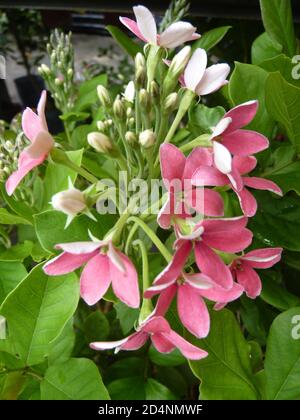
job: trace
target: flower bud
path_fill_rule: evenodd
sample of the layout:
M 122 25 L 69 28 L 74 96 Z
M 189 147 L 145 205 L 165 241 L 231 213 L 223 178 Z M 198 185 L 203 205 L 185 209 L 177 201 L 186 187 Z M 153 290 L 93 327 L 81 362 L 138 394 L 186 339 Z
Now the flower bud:
M 59 78 L 55 78 L 55 82 L 54 80 L 56 86 L 61 86 L 63 84 L 63 80 Z
M 174 57 L 171 62 L 169 70 L 169 73 L 177 77 L 182 73 L 186 66 L 190 58 L 191 52 L 191 47 L 189 46 L 185 46 L 187 47 L 182 48 Z
M 131 145 L 132 145 L 137 141 L 137 137 L 135 133 L 131 131 L 127 131 L 125 134 L 125 138 L 126 142 L 130 144 Z
M 104 86 L 100 85 L 98 85 L 97 89 L 97 93 L 100 101 L 103 106 L 107 108 L 110 108 L 112 104 L 112 101 L 110 95 L 108 91 Z
M 177 108 L 176 107 L 178 103 L 178 95 L 176 92 L 172 92 L 174 93 L 169 94 L 165 100 L 164 103 L 164 107 L 163 111 L 169 112 L 173 112 L 172 111 Z
M 135 121 L 134 117 L 130 117 L 132 118 L 129 118 L 128 123 L 128 127 L 130 128 L 134 128 L 135 126 Z
M 135 95 L 135 89 L 134 82 L 132 81 L 130 81 L 126 87 L 124 94 L 124 96 L 125 100 L 131 103 L 135 102 L 134 101 Z
M 49 75 L 51 72 L 50 68 L 45 64 L 41 64 L 41 66 L 39 68 L 41 73 L 46 74 L 44 75 Z
M 135 68 L 142 67 L 144 68 L 146 65 L 146 63 L 145 58 L 143 54 L 139 52 L 139 53 L 136 54 L 135 59 Z
M 60 192 L 56 194 L 52 197 L 51 203 L 54 209 L 62 212 L 70 216 L 76 216 L 80 212 L 86 209 L 86 203 L 84 195 L 81 191 L 75 188 L 70 188 L 70 189 Z
M 155 142 L 156 138 L 156 136 L 152 129 L 147 129 L 139 134 L 139 142 L 141 146 L 145 148 L 149 148 L 153 146 Z
M 139 98 L 140 106 L 144 109 L 148 111 L 151 105 L 151 100 L 150 95 L 145 89 L 141 89 L 139 92 Z
M 104 132 L 106 130 L 106 126 L 104 122 L 102 121 L 97 121 L 97 122 L 96 124 L 99 131 Z
M 152 81 L 150 85 L 150 93 L 152 98 L 156 98 L 155 99 L 159 97 L 159 88 L 158 84 L 154 81 Z
M 138 53 L 135 58 L 135 77 L 136 85 L 139 87 L 143 86 L 144 83 L 146 78 L 146 64 L 144 56 L 140 53 Z
M 88 134 L 87 139 L 90 146 L 92 147 L 97 151 L 101 153 L 108 153 L 112 150 L 113 146 L 111 141 L 109 137 L 102 133 L 94 132 Z
M 71 79 L 72 78 L 74 73 L 72 68 L 69 68 L 67 72 L 68 77 Z
M 126 117 L 126 112 L 125 107 L 123 103 L 120 99 L 117 98 L 114 102 L 113 105 L 113 111 L 116 118 L 122 120 Z

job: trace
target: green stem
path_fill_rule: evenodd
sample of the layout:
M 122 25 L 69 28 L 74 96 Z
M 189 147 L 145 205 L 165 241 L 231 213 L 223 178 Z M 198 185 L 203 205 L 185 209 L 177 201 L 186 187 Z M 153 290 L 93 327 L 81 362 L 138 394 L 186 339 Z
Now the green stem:
M 172 256 L 165 246 L 153 231 L 149 228 L 147 224 L 142 221 L 142 220 L 135 216 L 132 216 L 128 218 L 127 223 L 133 222 L 137 224 L 143 230 L 160 252 L 167 262 L 171 262 Z
M 196 147 L 212 147 L 212 143 L 210 139 L 211 136 L 208 134 L 204 134 L 196 138 L 188 143 L 181 146 L 180 149 L 184 153 L 189 151 Z

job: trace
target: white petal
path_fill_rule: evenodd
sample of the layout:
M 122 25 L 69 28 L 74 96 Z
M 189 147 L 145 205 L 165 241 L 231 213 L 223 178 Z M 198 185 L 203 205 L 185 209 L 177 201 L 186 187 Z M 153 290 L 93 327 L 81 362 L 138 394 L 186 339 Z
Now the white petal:
M 94 251 L 102 246 L 102 243 L 100 242 L 97 243 L 89 241 L 84 241 L 86 242 L 74 242 L 68 243 L 58 244 L 54 247 L 57 249 L 60 249 L 66 252 L 73 254 L 82 254 L 89 253 Z
M 107 255 L 112 263 L 122 272 L 125 273 L 126 271 L 125 267 L 121 258 L 117 251 L 115 249 L 111 242 L 109 242 L 109 249 L 107 253 Z
M 135 15 L 138 28 L 143 36 L 148 42 L 152 44 L 157 45 L 157 32 L 156 23 L 154 17 L 150 11 L 150 10 L 143 6 L 135 6 L 137 7 L 133 7 L 133 10 Z
M 232 118 L 228 117 L 224 118 L 223 117 L 214 129 L 212 135 L 212 139 L 221 135 L 228 127 L 231 123 L 232 122 Z
M 214 286 L 214 282 L 207 276 L 201 273 L 191 274 L 189 274 L 183 273 L 183 276 L 186 282 L 191 286 L 197 289 L 199 289 L 206 290 L 211 288 Z
M 36 159 L 46 154 L 51 150 L 54 145 L 54 141 L 51 135 L 46 131 L 40 131 L 34 139 L 30 146 L 29 146 L 25 149 L 27 153 L 31 158 Z
M 190 40 L 197 29 L 189 23 L 180 21 L 170 25 L 165 31 L 160 34 L 159 44 L 164 47 L 169 48 L 174 48 Z
M 279 256 L 277 255 L 271 255 L 273 256 L 263 258 L 259 257 L 248 257 L 244 256 L 240 259 L 244 260 L 256 262 L 269 262 L 276 259 Z
M 124 94 L 124 98 L 129 102 L 133 103 L 135 96 L 135 86 L 133 81 L 130 81 L 126 87 Z
M 216 64 L 206 69 L 202 79 L 197 88 L 197 94 L 201 96 L 202 95 L 206 95 L 210 93 L 214 92 L 220 88 L 226 83 L 226 79 L 230 71 L 230 68 L 228 64 Z
M 95 350 L 103 350 L 116 348 L 127 342 L 129 337 L 126 338 L 121 340 L 109 342 L 96 342 L 90 343 L 90 347 Z
M 232 168 L 232 157 L 230 153 L 227 148 L 220 143 L 216 141 L 213 142 L 214 160 L 215 166 L 216 166 L 218 170 L 224 174 L 228 174 L 231 172 Z
M 207 65 L 207 55 L 205 50 L 198 48 L 193 54 L 185 70 L 184 75 L 184 81 L 187 88 L 193 91 L 195 91 L 203 76 Z

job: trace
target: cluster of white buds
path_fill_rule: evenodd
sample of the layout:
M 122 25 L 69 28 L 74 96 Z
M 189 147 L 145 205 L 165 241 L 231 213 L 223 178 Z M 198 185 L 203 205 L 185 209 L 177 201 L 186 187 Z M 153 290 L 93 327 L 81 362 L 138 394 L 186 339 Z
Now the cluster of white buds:
M 43 63 L 38 69 L 40 74 L 44 79 L 48 89 L 51 93 L 55 101 L 56 107 L 64 113 L 68 112 L 72 107 L 74 103 L 75 97 L 74 70 L 74 52 L 71 40 L 71 33 L 65 34 L 56 29 L 51 34 L 47 48 L 50 59 L 50 67 Z
M 11 138 L 10 140 L 4 138 L 3 133 L 0 137 L 0 181 L 5 181 L 9 176 L 13 172 L 17 169 L 17 164 L 20 153 L 24 148 L 25 144 L 27 144 L 25 138 L 20 132 L 12 142 Z

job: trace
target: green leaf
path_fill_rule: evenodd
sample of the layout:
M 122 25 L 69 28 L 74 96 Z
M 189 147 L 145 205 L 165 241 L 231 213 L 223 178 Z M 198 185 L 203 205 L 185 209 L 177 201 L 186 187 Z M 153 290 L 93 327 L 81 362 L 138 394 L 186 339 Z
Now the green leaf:
M 300 251 L 300 238 L 298 233 L 300 229 L 300 199 L 296 197 L 292 197 L 286 196 L 280 199 L 274 198 L 269 194 L 258 191 L 254 193 L 258 203 L 258 210 L 255 217 L 250 220 L 248 226 L 254 234 L 254 237 L 266 246 L 271 247 L 281 247 L 293 251 Z
M 42 363 L 50 351 L 52 342 L 62 331 L 65 325 L 75 311 L 79 300 L 79 285 L 76 275 L 72 273 L 67 275 L 55 277 L 49 277 L 45 275 L 42 269 L 42 264 L 34 268 L 28 275 L 6 299 L 2 305 L 0 313 L 6 318 L 8 325 L 8 341 L 13 344 L 15 351 L 19 358 L 29 366 Z
M 144 380 L 144 377 L 133 377 L 118 379 L 112 382 L 108 386 L 108 390 L 112 400 L 170 400 L 175 399 L 174 394 L 166 387 L 155 380 L 151 378 Z
M 222 119 L 225 113 L 225 109 L 219 106 L 218 107 L 210 108 L 202 104 L 201 104 L 193 108 L 192 108 L 189 114 L 189 129 L 196 137 L 204 133 L 211 133 L 211 127 L 216 126 L 218 122 Z
M 117 313 L 117 317 L 119 320 L 123 334 L 127 334 L 130 332 L 138 318 L 139 314 L 139 309 L 130 308 L 122 302 L 118 302 L 118 303 L 114 305 L 114 307 Z
M 274 119 L 282 124 L 286 130 L 290 140 L 296 148 L 299 153 L 300 149 L 300 89 L 292 85 L 285 81 L 279 72 L 269 74 L 266 84 L 266 105 L 269 113 Z
M 11 372 L 7 374 L 2 376 L 1 374 L 0 378 L 0 400 L 16 400 L 23 387 L 26 378 L 21 371 L 17 371 L 15 372 Z
M 71 139 L 71 143 L 74 148 L 83 148 L 87 146 L 88 145 L 87 140 L 87 135 L 91 132 L 96 130 L 96 126 L 93 124 L 84 124 L 76 127 L 72 132 Z
M 0 253 L 0 261 L 22 261 L 26 258 L 31 255 L 33 244 L 31 241 L 25 241 L 24 243 L 20 243 L 13 246 Z
M 265 176 L 278 184 L 285 194 L 290 191 L 295 191 L 300 196 L 300 161 L 297 161 L 290 164 L 281 169 L 273 171 L 271 175 Z
M 65 230 L 66 219 L 66 215 L 60 212 L 52 210 L 49 210 L 35 215 L 35 222 L 36 232 L 39 240 L 44 249 L 50 252 L 54 253 L 54 246 L 59 243 L 82 241 L 89 240 L 88 231 L 89 230 L 96 236 L 102 239 L 106 232 L 114 225 L 117 216 L 108 214 L 104 215 L 94 214 L 98 221 L 96 222 L 84 215 L 81 215 L 75 218 L 69 226 Z
M 204 49 L 207 51 L 211 49 L 221 41 L 232 27 L 230 26 L 224 26 L 216 28 L 215 28 L 206 32 L 202 34 L 201 38 L 192 44 L 192 50 L 195 51 L 195 49 L 200 48 Z
M 267 33 L 274 41 L 282 45 L 285 53 L 291 57 L 295 55 L 297 46 L 294 28 L 291 4 L 290 0 L 260 0 L 261 11 L 263 23 Z
M 53 162 L 49 162 L 46 171 L 43 184 L 44 188 L 43 209 L 51 207 L 50 203 L 52 196 L 58 192 L 68 189 L 68 182 L 69 176 L 74 184 L 77 176 L 76 172 L 62 165 Z M 77 165 L 80 166 L 82 157 L 83 150 L 70 151 L 66 153 L 69 159 Z
M 180 350 L 176 349 L 170 353 L 166 354 L 158 352 L 155 348 L 155 347 L 151 346 L 148 353 L 149 355 L 150 360 L 154 363 L 159 366 L 178 366 L 183 364 L 186 363 L 186 360 L 179 351 Z
M 281 44 L 280 44 L 275 41 L 265 32 L 256 38 L 252 45 L 251 52 L 251 60 L 253 65 L 258 65 L 266 60 L 271 59 L 277 56 L 282 52 L 282 48 Z
M 234 105 L 236 105 L 255 99 L 259 99 L 259 108 L 255 118 L 248 127 L 251 129 L 262 133 L 268 137 L 271 137 L 273 131 L 274 123 L 273 119 L 270 116 L 267 111 L 265 101 L 265 87 L 268 76 L 269 73 L 257 66 L 235 62 L 235 68 L 232 74 L 229 85 L 229 93 Z
M 259 273 L 262 280 L 263 287 L 262 292 L 260 296 L 262 300 L 280 310 L 284 311 L 296 306 L 300 306 L 300 298 L 287 291 L 286 289 L 279 285 L 278 285 L 267 271 L 266 273 Z
M 116 361 L 105 370 L 105 378 L 106 382 L 111 382 L 116 379 L 127 378 L 131 375 L 132 376 L 138 376 L 142 377 L 145 371 L 145 364 L 146 360 L 144 358 L 136 357 L 126 357 L 123 359 Z
M 0 224 L 10 225 L 19 224 L 31 224 L 28 220 L 17 215 L 12 214 L 7 211 L 8 210 L 4 208 L 0 208 Z
M 27 219 L 29 225 L 33 223 L 33 209 L 31 208 L 23 202 L 19 201 L 16 201 L 13 196 L 8 196 L 6 192 L 5 186 L 3 183 L 1 186 L 1 194 L 3 198 L 3 199 L 12 210 L 23 219 Z
M 249 347 L 241 332 L 240 328 L 234 316 L 230 311 L 225 309 L 220 312 L 211 311 L 211 329 L 207 338 L 199 340 L 190 335 L 187 337 L 191 342 L 201 348 L 205 349 L 209 354 L 208 358 L 198 361 L 189 361 L 193 373 L 201 380 L 200 391 L 200 399 L 205 400 L 215 399 L 218 400 L 253 400 L 258 399 L 257 391 L 253 382 L 253 376 L 251 370 L 249 351 Z
M 75 334 L 73 326 L 73 319 L 71 318 L 67 323 L 59 336 L 52 342 L 48 357 L 48 361 L 49 365 L 53 365 L 55 363 L 61 363 L 66 360 L 68 360 L 71 356 L 72 352 L 75 342 Z
M 105 27 L 115 40 L 125 52 L 129 54 L 133 59 L 138 52 L 142 52 L 142 48 L 117 27 L 112 25 L 109 25 Z
M 26 269 L 25 269 L 24 265 L 19 262 L 0 262 L 0 305 L 11 291 L 16 288 L 21 281 L 26 277 L 27 273 Z
M 85 120 L 90 116 L 90 114 L 86 112 L 69 112 L 60 116 L 60 118 L 62 121 L 71 122 L 77 122 Z M 81 86 L 85 83 L 83 83 L 80 87 L 79 89 L 83 89 L 82 88 Z
M 98 103 L 97 86 L 102 85 L 106 86 L 107 82 L 107 74 L 101 74 L 91 79 L 86 81 L 81 84 L 79 89 L 78 98 L 74 106 L 74 112 L 76 113 L 81 112 L 88 108 L 89 108 L 93 105 Z
M 266 357 L 265 362 L 266 386 L 267 398 L 270 400 L 300 400 L 300 340 L 299 329 L 300 321 L 300 306 L 284 312 L 275 319 L 271 327 L 267 343 Z
M 109 323 L 105 315 L 101 311 L 97 311 L 92 313 L 85 319 L 84 324 L 84 332 L 88 343 L 96 341 L 105 341 L 109 335 L 110 327 Z
M 260 63 L 259 66 L 268 72 L 273 73 L 279 71 L 283 78 L 289 83 L 298 87 L 300 87 L 300 78 L 294 75 L 295 68 L 295 64 L 290 58 L 283 54 L 281 54 L 273 58 L 268 59 Z
M 41 384 L 41 400 L 108 400 L 110 399 L 101 377 L 95 364 L 91 360 L 82 358 L 80 359 L 71 359 L 61 364 L 57 364 L 49 367 Z

